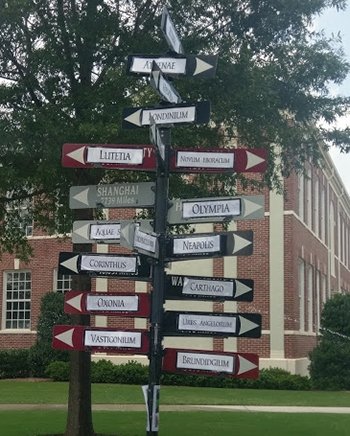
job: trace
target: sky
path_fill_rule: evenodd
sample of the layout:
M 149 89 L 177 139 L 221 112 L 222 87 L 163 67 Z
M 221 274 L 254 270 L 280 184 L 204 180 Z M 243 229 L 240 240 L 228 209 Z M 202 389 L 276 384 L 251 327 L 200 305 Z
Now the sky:
M 316 19 L 314 25 L 317 30 L 324 29 L 326 35 L 337 34 L 339 31 L 342 38 L 342 45 L 347 61 L 350 62 L 350 0 L 348 0 L 348 5 L 345 11 L 337 11 L 334 9 L 327 9 L 322 16 Z M 348 154 L 341 153 L 335 149 L 331 149 L 330 152 L 331 156 L 347 190 L 350 196 L 350 153 Z M 337 95 L 350 96 L 350 73 L 345 81 L 339 86 L 332 86 L 331 90 L 332 94 Z M 346 117 L 338 122 L 343 126 L 348 125 L 350 126 L 350 114 L 347 120 Z

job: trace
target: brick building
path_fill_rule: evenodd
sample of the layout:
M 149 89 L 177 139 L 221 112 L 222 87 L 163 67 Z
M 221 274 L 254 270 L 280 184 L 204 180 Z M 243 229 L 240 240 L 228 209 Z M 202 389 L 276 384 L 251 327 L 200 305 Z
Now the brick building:
M 166 301 L 165 309 L 181 309 L 201 311 L 250 312 L 261 313 L 263 318 L 263 334 L 261 339 L 167 337 L 164 341 L 164 346 L 195 349 L 252 352 L 259 354 L 262 367 L 277 366 L 302 375 L 307 372 L 308 352 L 315 346 L 319 329 L 322 305 L 333 293 L 350 291 L 350 199 L 329 156 L 325 155 L 324 168 L 315 168 L 307 165 L 305 175 L 294 175 L 284 180 L 285 196 L 272 192 L 265 192 L 265 219 L 231 222 L 229 230 L 254 230 L 254 252 L 252 256 L 232 257 L 175 262 L 170 267 L 170 274 L 180 274 L 234 277 L 254 279 L 254 300 L 250 303 L 237 303 L 233 302 L 217 303 L 194 301 Z M 35 227 L 26 228 L 34 251 L 34 257 L 27 265 L 10 255 L 4 255 L 1 261 L 0 302 L 2 318 L 0 334 L 0 349 L 30 347 L 35 341 L 37 319 L 41 296 L 50 290 L 63 292 L 70 288 L 70 277 L 57 275 L 58 252 L 71 250 L 71 241 L 40 234 Z M 149 285 L 145 282 L 98 278 L 93 281 L 93 286 L 97 291 L 140 292 L 149 292 Z M 146 328 L 146 319 L 97 316 L 92 318 L 94 325 L 102 327 Z M 121 246 L 96 245 L 96 252 L 126 252 Z M 195 227 L 198 232 L 220 231 L 220 225 L 200 224 Z M 110 211 L 109 218 L 131 218 L 132 212 L 124 211 Z M 119 358 L 124 360 L 131 357 L 124 356 Z

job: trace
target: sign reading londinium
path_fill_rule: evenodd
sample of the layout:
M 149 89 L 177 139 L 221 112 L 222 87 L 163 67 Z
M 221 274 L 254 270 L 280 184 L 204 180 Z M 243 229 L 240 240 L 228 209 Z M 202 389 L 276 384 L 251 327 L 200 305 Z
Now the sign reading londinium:
M 259 375 L 259 359 L 258 355 L 249 353 L 229 353 L 199 350 L 194 351 L 186 349 L 171 349 L 169 348 L 164 350 L 163 368 L 163 372 L 203 375 L 213 376 L 222 375 L 235 378 L 257 378 Z
M 106 254 L 84 253 L 60 252 L 59 257 L 59 267 L 58 272 L 61 274 L 66 274 L 70 275 L 79 274 L 94 276 L 110 277 L 129 278 L 136 280 L 150 280 L 150 264 L 145 256 L 139 255 L 131 255 L 125 254 L 121 255 L 117 254 Z
M 259 338 L 261 335 L 261 315 L 249 313 L 226 313 L 194 312 L 192 313 L 188 312 L 166 311 L 164 319 L 164 335 L 172 336 L 176 335 L 185 336 L 189 335 L 206 336 L 241 337 Z
M 107 351 L 110 353 L 145 354 L 149 351 L 149 340 L 147 331 L 140 331 L 134 330 L 130 331 L 126 330 L 117 331 L 114 329 L 91 328 L 87 326 L 56 325 L 53 329 L 53 338 L 52 345 L 54 349 L 84 351 Z
M 226 232 L 215 234 L 193 234 L 178 236 L 173 236 L 167 239 L 166 244 L 166 255 L 169 260 L 200 258 L 223 256 L 251 255 L 253 251 L 253 231 L 238 231 L 236 232 Z
M 175 199 L 171 200 L 170 207 L 168 211 L 168 223 L 173 224 L 211 222 L 219 222 L 232 219 L 236 220 L 259 219 L 264 218 L 264 196 L 260 195 L 254 196 L 230 197 L 203 198 L 191 199 Z
M 151 107 L 125 108 L 123 111 L 123 122 L 122 127 L 128 129 L 150 126 L 152 116 L 157 125 L 182 124 L 190 123 L 201 124 L 207 124 L 210 118 L 210 101 L 202 101 L 191 104 L 181 104 L 169 106 Z
M 133 317 L 148 317 L 150 314 L 150 298 L 148 294 L 130 294 L 124 293 L 120 294 L 112 293 L 99 293 L 101 292 L 92 293 L 77 291 L 72 291 L 65 294 L 65 300 L 64 309 L 65 313 L 76 314 L 115 315 Z
M 104 208 L 123 208 L 127 207 L 132 208 L 153 207 L 155 199 L 155 184 L 151 182 L 143 182 L 139 183 L 127 183 L 103 185 L 91 186 L 74 186 L 70 188 L 70 208 L 74 209 L 95 208 L 99 207 Z
M 182 276 L 178 275 L 166 275 L 166 289 L 165 294 L 167 299 L 189 299 L 206 300 L 249 301 L 253 300 L 254 281 L 249 279 L 218 278 L 212 277 Z
M 151 145 L 101 144 L 87 144 L 65 143 L 62 149 L 62 166 L 74 168 L 90 168 L 99 167 L 107 169 L 127 169 L 135 171 L 154 171 L 156 166 L 154 149 Z

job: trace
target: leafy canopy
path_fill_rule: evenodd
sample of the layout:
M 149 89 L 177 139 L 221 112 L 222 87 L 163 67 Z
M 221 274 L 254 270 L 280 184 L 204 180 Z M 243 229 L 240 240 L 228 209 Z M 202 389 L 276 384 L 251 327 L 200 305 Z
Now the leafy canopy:
M 168 49 L 160 30 L 160 18 L 163 2 L 144 0 L 0 0 L 0 252 L 14 251 L 23 256 L 29 253 L 19 223 L 26 218 L 19 206 L 26 198 L 28 217 L 51 233 L 71 231 L 71 213 L 68 208 L 69 186 L 150 177 L 125 171 L 75 170 L 62 168 L 59 161 L 63 142 L 106 143 L 148 143 L 148 128 L 125 132 L 121 128 L 121 112 L 124 107 L 157 103 L 157 98 L 145 79 L 125 75 L 125 58 L 130 53 L 154 54 L 166 53 Z M 349 129 L 325 128 L 348 110 L 349 99 L 329 96 L 328 84 L 342 82 L 349 70 L 338 41 L 313 30 L 311 25 L 313 18 L 327 7 L 345 8 L 344 0 L 260 0 L 170 1 L 169 8 L 187 53 L 219 54 L 217 77 L 209 82 L 187 78 L 178 79 L 175 84 L 184 101 L 207 99 L 212 103 L 211 124 L 205 127 L 173 128 L 173 146 L 200 147 L 226 146 L 233 143 L 266 148 L 270 151 L 270 165 L 263 182 L 269 187 L 276 186 L 278 170 L 287 175 L 292 168 L 300 168 L 305 159 L 319 159 L 319 144 L 334 143 L 346 152 L 350 145 Z M 188 184 L 179 176 L 173 176 L 171 187 L 173 196 L 185 196 L 206 188 L 209 179 L 201 177 L 198 187 Z M 209 178 L 218 192 L 232 193 L 237 175 Z

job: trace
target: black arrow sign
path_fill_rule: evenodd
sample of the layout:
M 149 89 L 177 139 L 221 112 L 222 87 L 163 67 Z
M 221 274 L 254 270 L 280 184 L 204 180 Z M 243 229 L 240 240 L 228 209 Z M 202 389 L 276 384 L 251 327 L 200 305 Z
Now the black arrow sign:
M 260 314 L 244 313 L 222 313 L 200 312 L 190 312 L 166 311 L 164 318 L 164 336 L 185 336 L 189 335 L 206 336 L 241 337 L 261 338 L 261 324 L 262 320 Z

